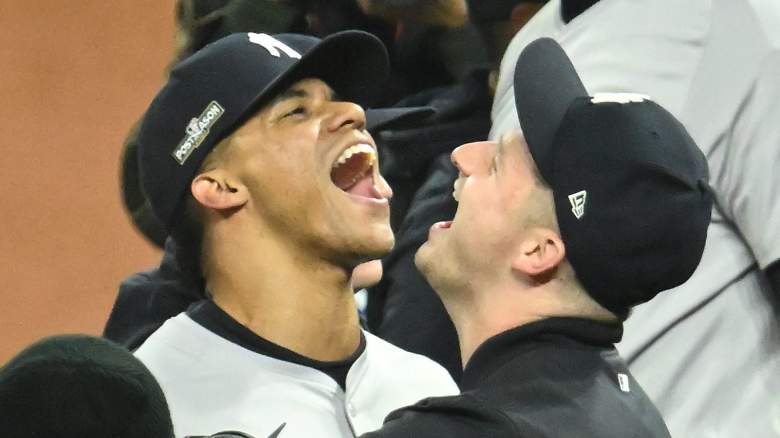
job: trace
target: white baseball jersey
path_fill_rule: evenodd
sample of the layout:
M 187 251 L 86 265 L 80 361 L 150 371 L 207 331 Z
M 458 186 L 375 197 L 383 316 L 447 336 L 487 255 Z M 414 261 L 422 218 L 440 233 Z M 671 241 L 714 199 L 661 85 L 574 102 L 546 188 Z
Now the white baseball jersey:
M 780 299 L 770 290 L 760 270 L 780 259 L 780 2 L 773 0 L 602 0 L 567 24 L 561 21 L 560 0 L 552 0 L 515 37 L 503 59 L 493 114 L 492 139 L 518 126 L 512 83 L 518 53 L 531 41 L 542 36 L 552 36 L 566 50 L 590 94 L 601 92 L 634 92 L 647 94 L 680 119 L 707 157 L 716 201 L 702 262 L 689 281 L 637 308 L 626 323 L 623 341 L 619 347 L 633 374 L 660 409 L 674 437 L 780 437 Z
M 160 383 L 169 404 L 176 436 L 207 435 L 226 430 L 235 430 L 251 434 L 257 438 L 274 437 L 350 437 L 378 429 L 388 413 L 395 409 L 412 404 L 425 397 L 458 394 L 458 388 L 443 367 L 424 357 L 404 351 L 368 333 L 364 333 L 366 347 L 349 369 L 346 379 L 346 392 L 334 379 L 316 369 L 257 353 L 227 340 L 197 323 L 185 312 L 165 322 L 137 351 L 136 355 L 150 370 Z

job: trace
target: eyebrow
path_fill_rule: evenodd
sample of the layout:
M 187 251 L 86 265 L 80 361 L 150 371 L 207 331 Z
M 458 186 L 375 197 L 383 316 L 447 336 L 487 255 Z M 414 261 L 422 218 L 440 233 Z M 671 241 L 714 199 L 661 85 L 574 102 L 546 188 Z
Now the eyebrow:
M 299 98 L 306 98 L 311 96 L 309 92 L 303 89 L 297 88 L 289 88 L 278 95 L 269 103 L 274 106 L 275 104 L 288 99 Z M 328 92 L 326 98 L 331 101 L 336 101 L 341 99 L 334 90 L 328 88 Z
M 274 98 L 271 102 L 272 105 L 285 100 L 296 98 L 305 98 L 309 96 L 309 94 L 306 90 L 291 88 L 282 92 Z

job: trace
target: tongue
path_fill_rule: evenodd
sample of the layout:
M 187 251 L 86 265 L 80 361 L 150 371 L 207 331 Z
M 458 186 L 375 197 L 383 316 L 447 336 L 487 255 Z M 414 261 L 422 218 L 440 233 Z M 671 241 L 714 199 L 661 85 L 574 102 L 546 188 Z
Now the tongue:
M 359 196 L 371 198 L 375 198 L 375 191 L 373 185 L 373 180 L 372 175 L 369 174 L 363 178 L 345 192 Z

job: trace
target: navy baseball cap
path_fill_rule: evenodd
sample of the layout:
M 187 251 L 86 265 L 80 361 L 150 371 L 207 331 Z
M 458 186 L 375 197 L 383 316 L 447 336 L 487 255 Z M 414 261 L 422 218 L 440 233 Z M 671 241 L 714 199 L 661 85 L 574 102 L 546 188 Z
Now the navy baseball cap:
M 708 182 L 708 167 L 705 157 L 679 121 L 666 110 L 645 95 L 618 93 L 589 95 L 563 49 L 553 39 L 543 38 L 530 43 L 518 58 L 514 77 L 515 97 L 520 124 L 531 154 L 543 179 L 552 189 L 557 219 L 566 249 L 566 255 L 582 285 L 596 301 L 622 318 L 626 317 L 631 306 L 647 301 L 662 291 L 678 286 L 687 280 L 700 262 L 711 217 L 712 197 Z
M 388 76 L 389 62 L 385 46 L 375 37 L 362 31 L 343 31 L 321 39 L 295 34 L 236 33 L 209 44 L 173 67 L 167 82 L 151 103 L 142 121 L 138 134 L 140 179 L 153 211 L 169 233 L 174 227 L 191 180 L 210 151 L 277 94 L 299 80 L 311 77 L 321 79 L 331 87 L 341 99 L 368 106 Z

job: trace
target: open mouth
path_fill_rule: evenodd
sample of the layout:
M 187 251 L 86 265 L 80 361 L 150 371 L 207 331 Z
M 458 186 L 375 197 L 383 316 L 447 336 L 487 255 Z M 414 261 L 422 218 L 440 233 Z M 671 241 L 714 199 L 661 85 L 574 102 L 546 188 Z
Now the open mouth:
M 371 145 L 365 144 L 358 144 L 350 147 L 343 151 L 336 160 L 331 169 L 331 179 L 336 186 L 343 191 L 350 194 L 370 198 L 377 198 L 378 195 L 374 186 L 372 169 L 376 162 L 376 151 Z

